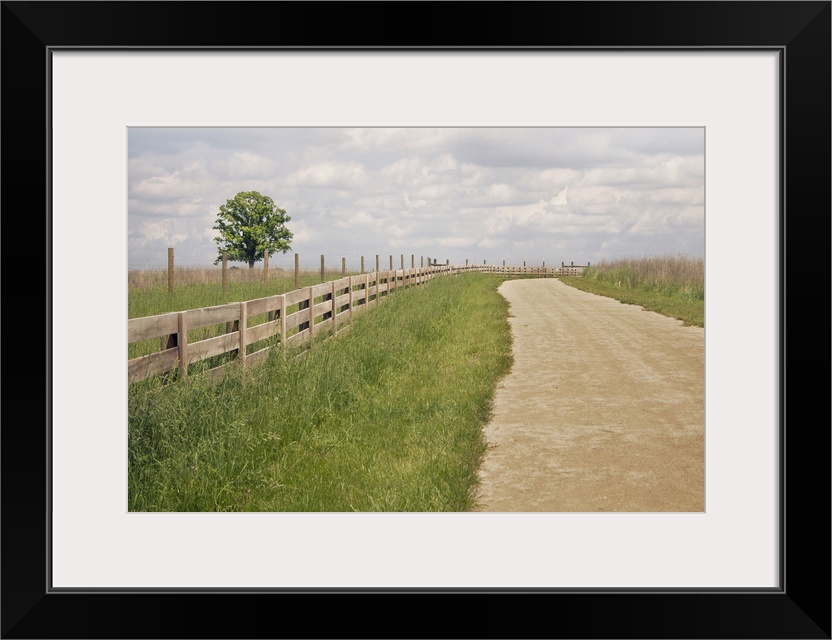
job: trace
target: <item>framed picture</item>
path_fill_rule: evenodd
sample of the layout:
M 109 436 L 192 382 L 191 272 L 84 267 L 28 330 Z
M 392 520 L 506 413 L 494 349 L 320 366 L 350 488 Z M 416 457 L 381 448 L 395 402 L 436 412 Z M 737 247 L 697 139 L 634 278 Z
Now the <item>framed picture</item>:
M 828 272 L 830 196 L 830 2 L 405 4 L 408 25 L 396 41 L 370 27 L 381 5 L 286 3 L 3 3 L 6 263 L 28 274 L 4 279 L 7 309 L 46 300 L 43 318 L 27 325 L 26 340 L 6 340 L 6 423 L 3 433 L 3 637 L 174 637 L 492 635 L 511 637 L 830 637 L 829 522 L 829 448 L 827 378 L 814 372 L 819 335 L 828 336 L 828 303 L 798 314 L 796 304 L 819 294 L 800 287 Z M 129 127 L 262 127 L 701 127 L 705 130 L 706 354 L 706 504 L 704 513 L 530 514 L 128 513 L 126 501 L 126 415 L 122 380 L 127 258 L 127 152 Z M 436 631 L 459 598 L 490 607 L 483 619 Z M 371 632 L 357 602 L 391 609 L 403 629 Z M 304 597 L 328 613 L 315 622 L 278 614 Z M 432 614 L 413 615 L 413 605 L 430 602 Z M 821 512 L 803 507 L 808 494 Z

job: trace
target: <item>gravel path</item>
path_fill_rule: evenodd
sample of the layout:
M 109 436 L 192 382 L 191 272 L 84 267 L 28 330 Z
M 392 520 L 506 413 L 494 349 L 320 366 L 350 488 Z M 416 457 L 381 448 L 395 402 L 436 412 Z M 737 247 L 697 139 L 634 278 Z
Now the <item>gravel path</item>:
M 492 419 L 484 431 L 489 446 L 480 473 L 479 511 L 504 512 L 704 512 L 704 330 L 616 300 L 583 292 L 552 278 L 507 281 L 498 289 L 510 303 L 514 366 L 497 388 Z

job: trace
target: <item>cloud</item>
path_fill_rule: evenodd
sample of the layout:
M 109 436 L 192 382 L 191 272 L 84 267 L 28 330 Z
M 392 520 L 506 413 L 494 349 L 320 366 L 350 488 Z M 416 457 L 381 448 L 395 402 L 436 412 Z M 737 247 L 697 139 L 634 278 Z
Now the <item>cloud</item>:
M 386 251 L 422 255 L 446 252 L 448 259 L 538 260 L 597 259 L 628 251 L 683 247 L 704 252 L 704 130 L 700 128 L 427 128 L 309 128 L 305 127 L 241 128 L 130 128 L 128 132 L 128 255 L 159 253 L 158 262 L 164 262 L 164 244 L 175 241 L 196 263 L 201 255 L 209 265 L 216 253 L 212 227 L 219 206 L 239 191 L 256 190 L 272 198 L 291 215 L 292 249 L 304 255 L 372 255 Z
M 286 185 L 291 186 L 320 187 L 332 189 L 336 188 L 357 189 L 367 182 L 368 177 L 366 171 L 362 165 L 354 162 L 328 161 L 304 167 L 288 176 L 285 181 Z
M 416 208 L 423 207 L 428 204 L 426 200 L 419 199 L 415 200 L 411 200 L 407 191 L 403 195 L 404 202 L 407 209 L 412 209 Z
M 516 189 L 510 185 L 503 183 L 499 183 L 491 185 L 485 189 L 484 196 L 490 203 L 499 204 L 513 201 L 517 197 L 518 193 Z
M 426 151 L 445 147 L 451 144 L 453 140 L 459 136 L 459 130 L 452 128 L 353 128 L 342 131 L 344 138 L 342 144 L 343 149 L 354 151 L 359 150 L 388 152 L 393 148 L 399 153 L 410 153 Z
M 271 176 L 275 169 L 275 163 L 270 159 L 257 154 L 246 152 L 238 152 L 231 155 L 228 161 L 228 171 L 230 176 L 235 178 L 244 177 L 250 179 Z
M 568 203 L 567 197 L 568 193 L 568 185 L 559 191 L 557 195 L 550 199 L 549 203 L 556 206 L 567 205 Z
M 215 182 L 207 170 L 206 163 L 195 161 L 184 165 L 180 170 L 167 173 L 157 173 L 131 183 L 129 190 L 131 197 L 145 200 L 183 198 L 192 198 L 202 190 L 214 189 Z
M 188 233 L 180 231 L 176 231 L 178 222 L 174 219 L 161 220 L 143 223 L 138 230 L 138 237 L 134 240 L 140 247 L 158 241 L 163 241 L 169 245 L 179 244 L 188 239 Z

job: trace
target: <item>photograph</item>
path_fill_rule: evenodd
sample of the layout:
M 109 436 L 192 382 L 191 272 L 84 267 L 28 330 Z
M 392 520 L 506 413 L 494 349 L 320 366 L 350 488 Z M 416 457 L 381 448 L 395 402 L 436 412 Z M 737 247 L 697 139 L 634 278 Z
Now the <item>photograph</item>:
M 128 133 L 128 259 L 129 511 L 704 512 L 704 501 L 705 131 L 704 127 L 574 128 L 129 128 Z
M 52 578 L 55 588 L 209 588 L 224 584 L 277 589 L 777 588 L 778 413 L 778 283 L 778 53 L 769 51 L 733 53 L 381 52 L 75 52 L 53 53 L 53 199 L 54 211 L 82 211 L 100 239 L 93 254 L 69 253 L 89 237 L 72 215 L 53 216 L 55 308 L 97 300 L 97 338 L 110 347 L 91 360 L 82 341 L 85 314 L 64 315 L 53 326 L 53 456 Z M 245 101 L 206 100 L 205 87 L 253 86 L 264 77 L 274 79 Z M 227 540 L 246 539 L 233 557 L 217 555 Z M 94 278 L 79 285 L 75 273 L 104 263 Z M 294 554 L 262 554 L 276 544 Z M 334 102 L 326 98 L 343 92 L 355 98 Z M 89 420 L 91 390 L 100 398 Z M 559 86 L 580 87 L 566 99 Z M 709 98 L 716 91 L 731 107 Z
M 0 638 L 252 638 L 256 637 L 831 638 L 829 377 L 817 374 L 818 353 L 828 353 L 829 310 L 812 290 L 828 280 L 832 168 L 830 164 L 831 2 L 582 2 L 445 4 L 2 2 L 4 303 L 23 312 L 24 325 L 5 338 Z M 485 616 L 458 616 L 460 603 L 487 605 Z M 380 625 L 355 611 L 380 610 Z

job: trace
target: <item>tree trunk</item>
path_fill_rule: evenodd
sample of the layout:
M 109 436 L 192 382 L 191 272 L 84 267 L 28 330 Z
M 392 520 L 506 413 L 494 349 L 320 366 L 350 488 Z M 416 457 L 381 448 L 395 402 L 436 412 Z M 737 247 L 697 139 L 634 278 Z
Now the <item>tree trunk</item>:
M 252 269 L 253 269 L 255 262 L 254 260 L 250 260 L 249 263 L 249 268 Z

